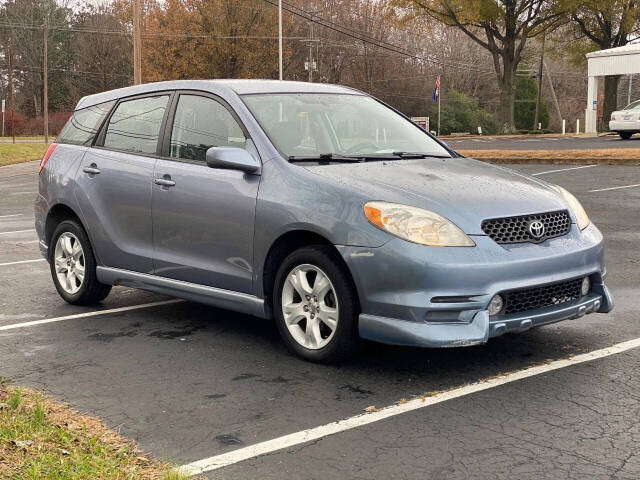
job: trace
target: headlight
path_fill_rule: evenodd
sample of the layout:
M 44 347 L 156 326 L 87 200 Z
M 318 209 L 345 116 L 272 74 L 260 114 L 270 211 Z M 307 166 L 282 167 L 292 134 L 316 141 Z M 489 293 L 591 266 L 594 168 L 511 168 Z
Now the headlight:
M 459 228 L 449 220 L 431 211 L 404 205 L 384 202 L 374 201 L 364 204 L 364 213 L 368 220 L 377 227 L 400 238 L 419 244 L 432 246 L 469 247 L 475 246 L 474 242 Z
M 590 220 L 586 212 L 578 200 L 569 192 L 565 189 L 557 185 L 553 186 L 563 197 L 567 201 L 576 218 L 579 229 L 582 230 L 586 228 L 590 224 Z

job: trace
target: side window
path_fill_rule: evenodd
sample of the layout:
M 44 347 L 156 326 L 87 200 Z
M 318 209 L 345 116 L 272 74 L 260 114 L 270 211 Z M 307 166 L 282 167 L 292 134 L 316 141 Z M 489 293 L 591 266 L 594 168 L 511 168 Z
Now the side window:
M 126 101 L 119 104 L 109 120 L 104 139 L 104 147 L 128 151 L 134 153 L 155 154 L 164 113 L 169 99 L 168 95 L 147 97 Z
M 74 112 L 59 134 L 57 139 L 57 143 L 81 145 L 87 146 L 91 144 L 102 122 L 113 106 L 116 101 L 111 101 L 78 110 Z
M 171 136 L 170 157 L 204 161 L 206 150 L 213 146 L 227 146 L 244 148 L 246 140 L 244 133 L 230 112 L 220 103 L 210 98 L 194 95 L 187 95 L 183 94 L 179 98 L 175 114 Z

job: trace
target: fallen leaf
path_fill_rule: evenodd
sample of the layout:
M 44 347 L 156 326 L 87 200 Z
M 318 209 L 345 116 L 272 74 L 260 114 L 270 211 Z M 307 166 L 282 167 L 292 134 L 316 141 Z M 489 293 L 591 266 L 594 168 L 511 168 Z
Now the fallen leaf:
M 29 447 L 33 445 L 33 441 L 27 440 L 14 440 L 10 442 L 18 448 L 25 448 Z
M 364 409 L 365 412 L 370 413 L 378 412 L 378 409 L 373 405 L 371 406 L 369 406 Z

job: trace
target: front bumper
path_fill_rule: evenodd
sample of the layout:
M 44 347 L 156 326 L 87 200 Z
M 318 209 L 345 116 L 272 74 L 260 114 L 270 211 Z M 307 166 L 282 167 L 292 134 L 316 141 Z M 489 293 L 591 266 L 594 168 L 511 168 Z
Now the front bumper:
M 479 344 L 507 332 L 521 332 L 533 327 L 578 317 L 594 312 L 609 312 L 613 307 L 613 299 L 604 284 L 603 247 L 602 235 L 593 224 L 581 232 L 573 225 L 568 235 L 548 240 L 541 244 L 522 244 L 500 245 L 483 236 L 474 236 L 475 248 L 439 248 L 422 246 L 395 239 L 378 248 L 338 247 L 353 276 L 358 291 L 362 313 L 359 319 L 359 333 L 362 338 L 392 344 L 432 347 L 450 347 Z M 490 317 L 487 310 L 490 299 L 497 293 L 563 281 L 588 276 L 592 284 L 591 292 L 578 300 L 515 314 Z

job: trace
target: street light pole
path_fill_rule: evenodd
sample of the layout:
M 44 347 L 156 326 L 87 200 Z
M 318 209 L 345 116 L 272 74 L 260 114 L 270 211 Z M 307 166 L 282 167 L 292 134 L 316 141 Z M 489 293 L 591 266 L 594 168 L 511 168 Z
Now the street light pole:
M 49 130 L 48 105 L 48 15 L 44 20 L 43 43 L 43 120 L 44 140 L 45 144 L 48 144 Z
M 134 85 L 138 85 L 142 83 L 141 68 L 141 47 L 142 43 L 141 38 L 141 0 L 134 0 L 133 3 L 134 10 L 133 29 L 133 63 Z
M 283 81 L 283 50 L 282 27 L 282 0 L 279 0 L 278 7 L 278 26 L 279 32 L 278 36 L 279 48 L 279 79 Z

